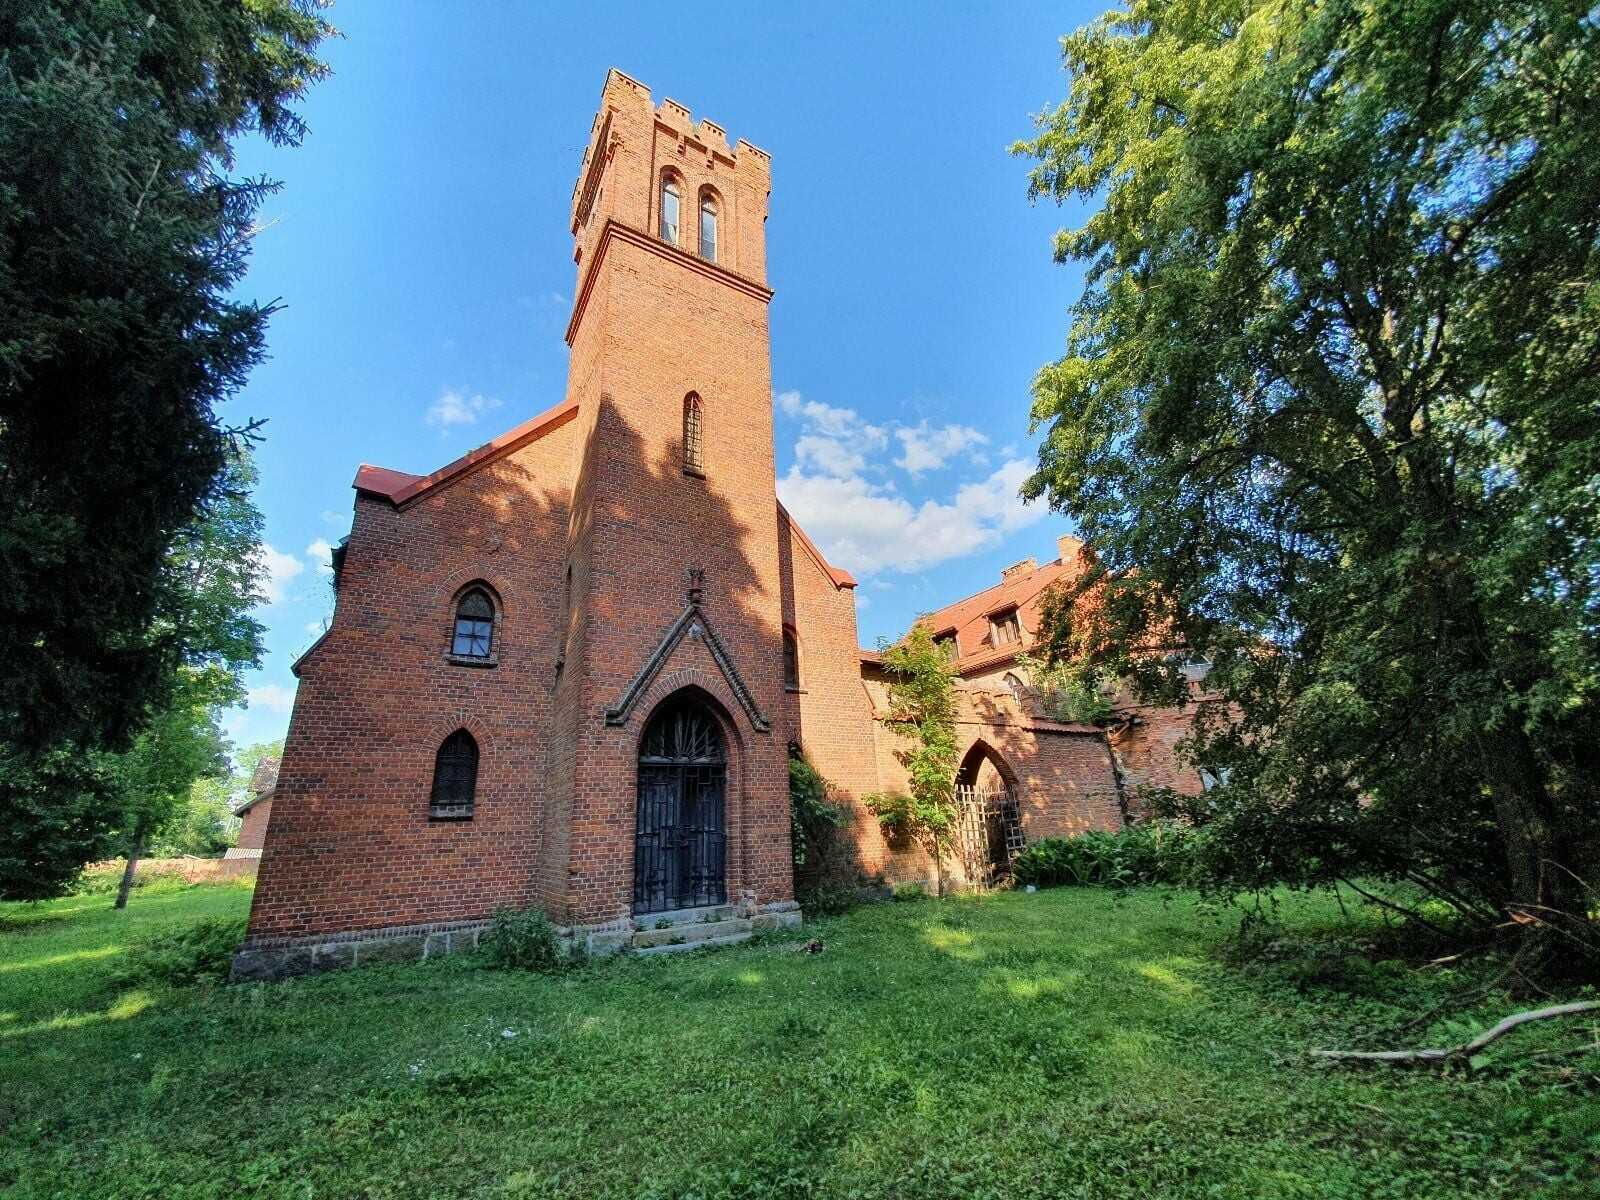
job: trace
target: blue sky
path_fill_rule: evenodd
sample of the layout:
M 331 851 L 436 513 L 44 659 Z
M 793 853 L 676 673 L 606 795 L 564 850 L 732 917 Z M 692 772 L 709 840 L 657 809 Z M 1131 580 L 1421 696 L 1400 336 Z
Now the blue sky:
M 1050 559 L 1065 520 L 1014 499 L 1035 452 L 1028 434 L 1028 383 L 1038 367 L 1059 354 L 1081 272 L 1051 262 L 1050 235 L 1082 214 L 1027 203 L 1026 163 L 1006 151 L 1066 89 L 1057 39 L 1101 8 L 1030 4 L 840 7 L 451 4 L 342 0 L 331 14 L 346 37 L 326 48 L 334 73 L 302 106 L 311 131 L 301 148 L 243 147 L 238 169 L 284 182 L 267 204 L 244 294 L 284 304 L 269 328 L 270 354 L 225 416 L 268 420 L 258 458 L 270 569 L 267 660 L 251 677 L 251 706 L 227 722 L 240 745 L 283 735 L 295 684 L 289 668 L 332 612 L 326 550 L 348 532 L 359 462 L 425 473 L 563 398 L 567 356 L 562 337 L 574 284 L 567 206 L 606 71 L 612 65 L 773 154 L 773 188 L 767 229 L 780 495 L 832 560 L 857 574 L 862 643 L 900 633 L 918 613 L 989 585 L 1003 566 L 1029 555 Z

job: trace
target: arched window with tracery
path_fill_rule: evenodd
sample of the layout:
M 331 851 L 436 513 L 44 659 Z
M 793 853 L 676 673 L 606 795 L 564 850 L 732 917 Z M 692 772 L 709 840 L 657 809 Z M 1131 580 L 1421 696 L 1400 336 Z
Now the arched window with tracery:
M 677 181 L 671 174 L 663 177 L 661 190 L 660 213 L 660 238 L 676 245 L 679 241 L 681 190 Z
M 459 658 L 486 660 L 492 658 L 495 614 L 493 602 L 484 589 L 475 587 L 463 594 L 457 604 L 452 637 L 451 654 Z
M 683 411 L 683 466 L 686 473 L 697 475 L 704 475 L 703 416 L 701 399 L 697 393 L 691 392 L 684 398 Z
M 479 751 L 475 740 L 467 730 L 459 729 L 448 736 L 440 746 L 436 756 L 430 800 L 430 819 L 442 821 L 471 820 L 474 812 L 476 779 L 479 759 Z
M 707 261 L 716 262 L 718 258 L 717 247 L 717 203 L 715 195 L 708 190 L 701 193 L 699 215 L 699 255 Z

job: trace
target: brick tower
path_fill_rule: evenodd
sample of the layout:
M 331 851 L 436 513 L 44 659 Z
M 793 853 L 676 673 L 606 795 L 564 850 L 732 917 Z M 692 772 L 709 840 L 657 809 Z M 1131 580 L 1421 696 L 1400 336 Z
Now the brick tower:
M 764 232 L 771 169 L 768 155 L 742 140 L 730 149 L 722 129 L 668 99 L 655 106 L 646 87 L 613 69 L 607 78 L 571 206 L 577 276 L 567 338 L 571 350 L 566 403 L 577 408 L 576 464 L 561 593 L 564 631 L 559 653 L 549 748 L 550 812 L 539 852 L 534 894 L 563 923 L 594 926 L 645 913 L 718 902 L 718 871 L 727 903 L 785 911 L 793 906 L 788 834 L 782 626 Z M 670 811 L 642 813 L 659 775 L 722 772 L 722 813 L 691 811 L 701 801 L 662 794 Z M 656 745 L 640 759 L 652 720 L 705 722 L 719 744 L 706 754 Z

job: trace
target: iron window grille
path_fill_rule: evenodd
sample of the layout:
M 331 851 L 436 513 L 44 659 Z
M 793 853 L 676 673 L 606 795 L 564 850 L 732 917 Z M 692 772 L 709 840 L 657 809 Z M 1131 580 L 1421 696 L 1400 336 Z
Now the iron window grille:
M 697 393 L 690 392 L 685 398 L 683 416 L 683 448 L 684 470 L 691 474 L 704 475 L 702 402 Z
M 475 788 L 479 757 L 478 746 L 469 732 L 460 729 L 448 736 L 437 751 L 430 801 L 430 819 L 440 821 L 472 820 L 475 804 Z

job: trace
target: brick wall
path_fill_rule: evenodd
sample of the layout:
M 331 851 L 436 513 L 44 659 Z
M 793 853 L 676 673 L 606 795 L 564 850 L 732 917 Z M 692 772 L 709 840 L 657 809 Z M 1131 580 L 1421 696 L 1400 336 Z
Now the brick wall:
M 239 849 L 259 849 L 264 846 L 272 807 L 271 798 L 257 802 L 243 816 L 240 831 L 236 844 Z

